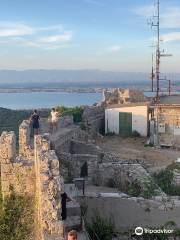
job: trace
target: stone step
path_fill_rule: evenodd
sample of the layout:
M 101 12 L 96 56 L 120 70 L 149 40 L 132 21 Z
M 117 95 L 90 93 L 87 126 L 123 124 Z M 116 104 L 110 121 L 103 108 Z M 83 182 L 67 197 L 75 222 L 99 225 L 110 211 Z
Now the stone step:
M 67 217 L 67 218 L 64 223 L 65 231 L 66 232 L 67 232 L 73 229 L 76 230 L 81 230 L 81 217 L 79 216 L 70 216 L 72 217 Z
M 81 216 L 81 211 L 80 206 L 78 202 L 68 202 L 67 205 L 67 215 L 68 217 L 73 216 Z

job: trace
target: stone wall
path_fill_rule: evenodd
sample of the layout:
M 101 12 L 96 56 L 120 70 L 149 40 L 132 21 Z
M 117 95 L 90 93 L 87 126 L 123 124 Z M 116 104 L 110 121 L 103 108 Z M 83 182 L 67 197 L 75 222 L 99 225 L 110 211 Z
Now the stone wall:
M 3 197 L 10 194 L 10 189 L 13 188 L 16 193 L 21 194 L 26 194 L 33 195 L 35 190 L 35 186 L 34 182 L 35 178 L 34 163 L 31 161 L 26 161 L 28 160 L 21 157 L 16 157 L 16 138 L 14 132 L 3 132 L 0 138 L 0 152 L 1 174 L 1 179 L 2 191 Z
M 61 197 L 60 192 L 62 188 L 63 184 L 63 180 L 59 172 L 59 162 L 55 153 L 53 150 L 50 150 L 50 144 L 49 139 L 47 135 L 42 136 L 35 136 L 35 158 L 36 180 L 36 194 L 38 213 L 38 218 L 43 234 L 48 234 L 52 236 L 62 236 L 63 232 L 63 224 L 60 220 L 61 207 L 60 202 Z
M 60 170 L 59 161 L 54 150 L 50 150 L 50 144 L 49 135 L 47 134 L 35 136 L 34 145 L 30 146 L 29 129 L 29 122 L 24 121 L 20 128 L 20 139 L 20 155 L 16 157 L 16 137 L 14 132 L 3 132 L 0 138 L 0 154 L 1 176 L 1 187 L 3 198 L 8 195 L 9 195 L 12 189 L 18 194 L 24 195 L 28 195 L 35 199 L 36 205 L 35 213 L 37 217 L 38 231 L 36 240 L 41 240 L 56 239 L 56 238 L 61 239 L 63 232 L 63 224 L 61 220 L 61 197 L 60 192 L 63 186 L 64 188 L 63 179 L 60 174 Z
M 153 184 L 152 179 L 149 173 L 139 164 L 131 164 L 125 163 L 115 162 L 113 163 L 98 163 L 93 173 L 91 176 L 93 183 L 100 186 L 105 186 L 114 185 L 113 186 L 118 188 L 122 191 L 127 191 L 128 186 L 135 183 L 136 184 L 140 187 L 141 191 L 142 192 L 148 190 L 149 186 L 153 186 L 154 191 L 156 195 L 161 195 L 165 196 L 166 194 L 155 184 Z
M 84 141 L 87 142 L 88 140 L 88 136 L 86 132 L 82 130 L 81 130 L 79 126 L 71 126 L 73 127 L 65 128 L 61 129 L 57 135 L 56 134 L 50 137 L 51 145 L 54 150 L 55 148 L 55 150 L 58 155 L 58 157 L 60 153 L 65 152 L 69 153 L 71 150 L 71 141 L 74 140 Z
M 95 215 L 95 213 L 99 212 L 101 216 L 112 219 L 115 224 L 115 227 L 118 232 L 124 232 L 133 231 L 137 227 L 145 227 L 158 229 L 162 227 L 170 221 L 174 221 L 179 229 L 180 227 L 180 217 L 179 219 L 180 211 L 180 202 L 179 197 L 153 197 L 152 199 L 148 199 L 132 197 L 127 196 L 123 194 L 113 194 L 100 193 L 96 194 L 90 194 L 83 198 L 83 202 L 88 205 L 87 214 L 87 218 L 88 222 L 91 222 L 91 218 Z M 167 229 L 171 229 L 171 227 L 167 227 Z
M 80 177 L 81 171 L 81 169 L 85 162 L 86 164 L 87 162 L 88 170 L 88 179 L 91 183 L 91 180 L 94 175 L 96 168 L 97 170 L 97 165 L 99 161 L 99 157 L 97 155 L 85 154 L 74 154 L 66 153 L 62 153 L 57 156 L 61 159 L 61 165 L 63 166 L 61 170 L 61 173 L 66 179 L 70 177 L 72 178 L 76 178 Z
M 152 127 L 151 135 L 155 133 L 154 140 L 155 144 L 160 145 L 167 145 L 180 148 L 180 107 L 178 106 L 174 106 L 174 107 L 166 105 L 158 105 L 154 107 L 154 127 Z M 153 128 L 155 128 L 154 130 L 153 132 Z
M 88 154 L 97 155 L 101 156 L 102 154 L 102 152 L 99 147 L 94 144 L 89 143 L 85 143 L 81 141 L 76 140 L 72 140 L 71 143 L 71 150 L 70 148 L 71 154 Z
M 24 120 L 21 124 L 19 128 L 19 155 L 25 158 L 26 159 L 33 159 L 33 154 L 34 154 L 31 144 L 31 133 L 32 135 L 31 131 L 30 122 L 29 120 Z
M 89 128 L 90 132 L 93 133 L 99 133 L 104 134 L 104 126 L 105 112 L 104 107 L 85 107 L 84 109 L 83 116 L 83 120 L 87 128 Z

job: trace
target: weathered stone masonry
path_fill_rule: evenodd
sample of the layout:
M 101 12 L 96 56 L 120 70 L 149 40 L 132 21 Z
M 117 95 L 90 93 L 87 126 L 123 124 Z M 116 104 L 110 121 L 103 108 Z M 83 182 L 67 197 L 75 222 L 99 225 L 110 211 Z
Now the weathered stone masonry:
M 61 239 L 63 231 L 63 225 L 61 220 L 60 222 L 61 210 L 60 202 L 61 202 L 60 192 L 63 185 L 63 179 L 60 175 L 59 166 L 59 162 L 54 151 L 50 149 L 50 144 L 49 137 L 47 134 L 36 136 L 34 142 L 34 148 L 30 142 L 30 130 L 28 121 L 23 121 L 20 127 L 19 136 L 19 156 L 16 156 L 16 137 L 14 132 L 3 132 L 0 138 L 0 152 L 1 174 L 2 193 L 4 197 L 10 194 L 11 185 L 16 193 L 25 195 L 29 195 L 35 198 L 36 204 L 36 213 L 39 233 L 36 240 L 48 240 L 50 236 L 55 238 Z

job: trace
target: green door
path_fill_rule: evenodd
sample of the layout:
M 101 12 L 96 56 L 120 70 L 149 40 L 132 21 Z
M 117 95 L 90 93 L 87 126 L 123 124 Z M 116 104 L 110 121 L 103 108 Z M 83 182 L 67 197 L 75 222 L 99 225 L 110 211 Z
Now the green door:
M 132 135 L 132 113 L 123 112 L 119 112 L 119 135 L 123 137 L 128 137 Z

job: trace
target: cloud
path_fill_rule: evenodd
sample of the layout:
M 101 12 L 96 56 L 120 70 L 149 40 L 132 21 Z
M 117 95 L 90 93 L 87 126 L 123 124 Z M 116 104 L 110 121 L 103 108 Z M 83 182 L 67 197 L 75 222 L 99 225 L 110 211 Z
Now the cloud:
M 177 6 L 171 7 L 165 7 L 161 6 L 160 13 L 160 20 L 161 28 L 180 28 L 180 7 L 175 7 Z M 139 16 L 147 19 L 149 18 L 153 18 L 154 15 L 157 15 L 155 6 L 153 5 L 143 5 L 145 6 L 140 6 L 134 9 L 133 10 L 134 13 Z
M 107 52 L 114 53 L 119 52 L 122 48 L 122 46 L 120 45 L 114 45 L 112 46 L 111 46 L 107 48 Z
M 47 44 L 52 43 L 60 43 L 69 42 L 72 38 L 72 33 L 62 33 L 64 34 L 50 36 L 44 37 L 40 39 L 39 38 L 39 42 L 44 43 L 49 43 Z
M 5 44 L 6 43 L 10 43 L 14 42 L 16 45 L 17 43 L 20 45 L 32 47 L 41 48 L 51 50 L 60 48 L 64 48 L 64 45 L 71 41 L 73 36 L 72 31 L 65 31 L 63 25 L 60 24 L 56 25 L 37 27 L 33 27 L 27 24 L 16 22 L 12 23 L 8 22 L 0 22 L 0 42 Z
M 170 32 L 172 33 L 168 33 L 161 36 L 162 41 L 165 42 L 179 41 L 180 39 L 180 32 Z
M 13 23 L 15 24 L 9 23 L 4 23 L 6 24 L 0 23 L 0 37 L 11 37 L 22 36 L 31 35 L 35 33 L 35 29 L 34 29 L 31 27 L 27 25 L 20 23 Z

